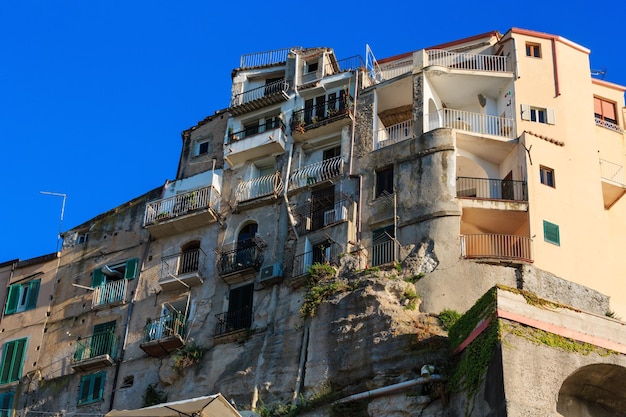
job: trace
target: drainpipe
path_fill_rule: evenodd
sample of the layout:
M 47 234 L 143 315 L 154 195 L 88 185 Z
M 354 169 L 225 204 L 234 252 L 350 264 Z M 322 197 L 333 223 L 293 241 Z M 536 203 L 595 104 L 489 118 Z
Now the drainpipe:
M 413 386 L 433 382 L 441 381 L 442 379 L 441 375 L 437 374 L 433 374 L 428 376 L 415 379 L 379 388 L 345 397 L 335 402 L 335 404 L 340 404 L 360 400 L 366 398 L 374 397 L 399 391 L 409 388 Z
M 552 44 L 552 50 L 553 66 L 554 70 L 555 88 L 555 97 L 557 97 L 561 95 L 560 90 L 558 74 L 557 56 L 556 47 L 556 40 L 554 36 L 551 40 Z
M 309 326 L 307 325 L 304 329 L 303 333 L 302 342 L 297 375 L 296 379 L 296 383 L 292 399 L 292 404 L 296 404 L 299 397 L 304 378 L 305 365 L 307 356 L 309 335 Z
M 350 149 L 349 170 L 348 174 L 351 176 L 353 174 L 352 170 L 353 164 L 353 153 L 355 137 L 356 125 L 356 115 L 357 99 L 359 87 L 359 79 L 358 75 L 360 70 L 356 70 L 355 75 L 355 87 L 354 102 L 352 124 L 352 128 Z

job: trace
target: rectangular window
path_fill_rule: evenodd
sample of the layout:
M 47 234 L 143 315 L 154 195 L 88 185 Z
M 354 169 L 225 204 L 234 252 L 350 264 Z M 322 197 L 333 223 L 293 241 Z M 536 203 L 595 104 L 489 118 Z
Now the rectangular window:
M 8 392 L 0 393 L 0 417 L 10 417 L 12 413 L 14 393 L 12 390 Z
M 14 284 L 9 287 L 9 291 L 5 308 L 5 314 L 7 315 L 29 310 L 34 309 L 36 306 L 39 288 L 40 286 L 40 280 L 32 280 L 32 281 L 25 283 Z
M 526 56 L 531 57 L 537 58 L 541 58 L 541 48 L 540 44 L 534 43 L 526 43 Z
M 83 376 L 80 383 L 78 404 L 80 405 L 94 402 L 102 400 L 103 398 L 104 385 L 106 372 L 102 371 L 98 373 Z
M 393 188 L 394 183 L 393 178 L 394 174 L 393 165 L 376 171 L 375 198 L 385 195 L 393 194 Z
M 87 243 L 88 239 L 88 233 L 82 233 L 77 235 L 77 241 L 76 239 L 77 244 L 83 244 Z
M 594 97 L 594 112 L 595 118 L 601 121 L 608 122 L 617 125 L 616 107 L 614 103 L 604 99 L 598 97 Z
M 547 242 L 552 243 L 560 247 L 560 239 L 559 226 L 544 220 L 543 222 L 544 236 L 544 240 Z
M 545 109 L 533 108 L 530 109 L 531 115 L 530 114 L 531 121 L 542 123 L 546 123 L 546 113 Z
M 198 143 L 198 148 L 197 155 L 201 155 L 206 154 L 209 152 L 209 141 L 206 141 Z
M 527 120 L 539 123 L 542 123 L 554 125 L 555 123 L 555 114 L 554 109 L 550 108 L 544 108 L 533 106 L 526 104 L 521 104 L 521 116 L 522 120 Z
M 92 289 L 112 281 L 116 281 L 122 279 L 135 279 L 138 271 L 138 258 L 133 258 L 118 264 L 106 265 L 101 268 L 95 269 L 92 274 Z
M 5 384 L 10 382 L 17 381 L 21 378 L 22 367 L 24 361 L 27 338 L 6 342 L 3 346 L 2 362 L 0 370 L 0 384 Z
M 550 168 L 544 166 L 540 166 L 540 180 L 542 184 L 555 188 L 555 179 L 554 170 Z
M 318 62 L 316 61 L 314 62 L 307 63 L 307 73 L 309 73 L 316 72 L 318 69 Z

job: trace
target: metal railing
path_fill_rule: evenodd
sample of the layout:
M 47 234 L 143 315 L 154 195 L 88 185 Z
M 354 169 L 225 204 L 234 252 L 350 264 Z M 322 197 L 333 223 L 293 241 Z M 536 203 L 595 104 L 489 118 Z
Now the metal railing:
M 312 202 L 300 207 L 296 209 L 296 215 L 298 222 L 296 228 L 299 234 L 305 234 L 339 222 L 348 221 L 348 209 L 350 201 L 345 195 L 339 195 L 333 200 Z
M 350 107 L 352 102 L 350 97 L 346 95 L 341 95 L 334 99 L 327 100 L 321 103 L 317 103 L 313 106 L 294 111 L 292 119 L 292 132 L 301 133 L 305 130 L 321 122 L 328 120 L 334 120 L 342 118 L 349 113 Z
M 377 133 L 374 149 L 376 150 L 386 146 L 391 145 L 404 140 L 410 139 L 414 137 L 413 120 L 411 119 L 378 130 Z
M 400 245 L 396 239 L 388 235 L 385 236 L 385 237 L 372 245 L 369 251 L 368 262 L 369 266 L 376 266 L 398 261 Z
M 344 162 L 341 156 L 338 156 L 308 165 L 293 171 L 289 179 L 289 189 L 292 190 L 311 185 L 334 178 L 341 176 L 343 173 Z
M 448 127 L 460 130 L 481 134 L 486 134 L 500 136 L 515 139 L 516 135 L 513 119 L 453 109 L 441 109 L 434 116 L 433 114 L 427 115 L 429 123 L 429 130 L 442 127 Z
M 289 52 L 294 49 L 299 49 L 297 48 L 285 48 L 281 49 L 259 52 L 255 53 L 245 54 L 240 57 L 240 69 L 271 65 L 279 63 L 286 62 Z
M 496 200 L 523 201 L 528 201 L 527 186 L 526 181 L 482 178 L 462 177 L 457 177 L 456 182 L 457 197 Z
M 520 260 L 532 262 L 532 243 L 531 238 L 517 235 L 495 234 L 469 234 L 461 236 L 461 253 L 464 258 L 492 258 L 503 259 Z
M 237 243 L 237 248 L 230 250 L 222 251 L 219 257 L 217 268 L 220 275 L 226 275 L 238 272 L 250 268 L 258 270 L 263 262 L 263 257 L 262 248 L 258 245 L 254 239 L 249 239 Z
M 120 279 L 115 281 L 107 282 L 99 286 L 94 288 L 93 294 L 92 305 L 94 307 L 107 305 L 125 301 L 128 283 L 128 279 Z
M 216 315 L 217 321 L 214 332 L 214 336 L 218 336 L 239 330 L 250 328 L 252 324 L 252 309 L 249 307 L 239 309 L 230 311 Z
M 509 58 L 505 56 L 461 53 L 458 53 L 441 50 L 432 49 L 427 51 L 428 59 L 428 65 L 437 65 L 455 69 L 487 71 L 492 72 L 510 72 Z
M 162 258 L 160 276 L 161 280 L 168 279 L 172 277 L 194 272 L 198 272 L 204 264 L 206 256 L 205 252 L 200 247 L 177 254 L 168 256 Z
M 617 183 L 621 185 L 625 185 L 624 177 L 624 173 L 623 166 L 614 163 L 603 159 L 599 159 L 600 165 L 601 178 L 610 181 Z
M 113 331 L 106 331 L 108 332 L 98 333 L 86 338 L 78 338 L 76 345 L 76 349 L 73 356 L 73 361 L 77 362 L 98 357 L 104 355 L 108 355 L 112 358 L 115 358 L 117 354 L 118 340 Z
M 174 336 L 184 337 L 186 329 L 186 319 L 183 313 L 176 312 L 162 316 L 155 319 L 148 319 L 148 320 L 144 329 L 144 342 L 148 342 L 163 339 Z
M 279 172 L 278 171 L 273 174 L 251 179 L 252 180 L 241 181 L 238 185 L 235 191 L 235 198 L 237 203 L 270 195 L 276 196 L 282 192 L 284 188 L 283 182 Z
M 310 251 L 295 256 L 293 266 L 292 277 L 294 278 L 305 275 L 309 272 L 309 268 L 314 264 L 318 263 L 325 264 L 338 264 L 340 254 L 342 253 L 342 249 L 340 245 L 334 242 L 333 242 L 323 247 L 319 246 Z
M 281 128 L 284 132 L 286 127 L 282 121 L 277 117 L 270 122 L 252 127 L 248 127 L 240 131 L 229 134 L 227 138 L 227 144 L 234 142 L 263 133 L 276 129 Z
M 208 186 L 183 193 L 170 197 L 150 202 L 146 206 L 146 210 L 144 218 L 144 226 L 155 224 L 159 222 L 185 215 L 200 210 L 211 208 L 216 211 L 219 211 L 220 193 L 212 186 Z
M 390 63 L 380 64 L 380 71 L 379 73 L 382 80 L 388 80 L 394 78 L 412 71 L 414 66 L 413 61 L 413 57 L 403 60 L 391 62 Z
M 603 120 L 602 118 L 596 117 L 595 116 L 595 121 L 596 125 L 612 130 L 616 132 L 621 133 L 623 132 L 622 128 L 618 125 L 614 123 L 607 120 Z
M 281 93 L 286 94 L 289 88 L 289 83 L 286 79 L 282 79 L 241 93 L 234 95 L 231 105 L 234 107 L 256 100 L 266 97 Z

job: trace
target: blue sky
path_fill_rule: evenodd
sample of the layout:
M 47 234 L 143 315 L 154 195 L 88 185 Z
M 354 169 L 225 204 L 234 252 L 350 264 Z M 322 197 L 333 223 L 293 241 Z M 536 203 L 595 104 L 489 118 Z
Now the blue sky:
M 505 33 L 511 26 L 556 34 L 591 49 L 591 68 L 607 69 L 606 80 L 626 86 L 626 55 L 624 51 L 623 18 L 626 14 L 626 1 L 616 1 L 594 10 L 589 2 L 586 9 L 562 1 L 477 3 L 461 1 L 417 2 L 413 1 L 317 2 L 202 1 L 86 0 L 1 0 L 0 9 L 0 171 L 4 183 L 0 199 L 4 214 L 0 241 L 0 262 L 15 259 L 27 259 L 55 251 L 63 197 L 39 194 L 43 191 L 67 194 L 62 230 L 67 230 L 175 178 L 181 144 L 180 133 L 216 110 L 228 107 L 232 69 L 236 67 L 242 54 L 296 46 L 332 46 L 340 59 L 363 54 L 368 43 L 378 59 L 493 30 Z

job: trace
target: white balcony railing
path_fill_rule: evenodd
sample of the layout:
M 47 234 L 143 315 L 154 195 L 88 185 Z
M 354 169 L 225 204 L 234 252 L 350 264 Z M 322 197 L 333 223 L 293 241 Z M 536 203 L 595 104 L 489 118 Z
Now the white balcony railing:
M 453 109 L 441 109 L 435 114 L 430 114 L 427 116 L 428 124 L 428 131 L 442 127 L 448 127 L 464 131 L 480 134 L 486 134 L 505 137 L 513 140 L 516 136 L 513 119 L 494 116 Z
M 610 162 L 606 160 L 601 159 L 599 160 L 600 164 L 601 178 L 621 185 L 625 185 L 624 177 L 624 173 L 623 166 Z
M 595 117 L 595 121 L 596 125 L 612 130 L 619 133 L 623 133 L 623 131 L 620 126 L 616 124 L 606 120 L 604 120 L 598 117 Z
M 383 80 L 388 80 L 413 71 L 413 58 L 403 60 L 391 62 L 387 64 L 381 64 L 379 73 Z
M 122 279 L 114 281 L 107 282 L 95 288 L 93 292 L 92 307 L 95 307 L 113 304 L 125 301 L 128 281 L 127 279 Z
M 279 172 L 277 171 L 276 173 L 245 181 L 239 183 L 235 192 L 235 196 L 237 203 L 262 197 L 272 195 L 276 196 L 282 192 L 284 185 Z
M 144 226 L 149 225 L 172 218 L 174 218 L 188 214 L 195 211 L 210 208 L 219 212 L 220 193 L 212 186 L 200 188 L 179 194 L 175 196 L 153 201 L 147 204 L 144 219 Z
M 454 69 L 496 72 L 510 72 L 509 58 L 505 56 L 459 53 L 433 49 L 427 51 L 428 59 L 428 65 L 436 65 Z
M 469 234 L 461 236 L 461 253 L 464 258 L 492 258 L 503 259 L 520 260 L 532 262 L 532 240 L 528 237 L 514 235 L 496 234 Z
M 289 180 L 289 189 L 292 190 L 335 178 L 342 175 L 343 171 L 343 160 L 340 155 L 332 158 L 308 165 L 293 171 Z
M 386 146 L 391 145 L 404 140 L 410 139 L 414 137 L 413 120 L 411 119 L 378 130 L 377 133 L 374 149 L 379 149 Z

